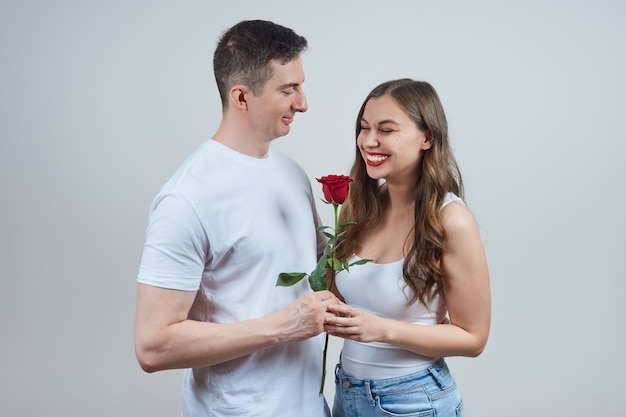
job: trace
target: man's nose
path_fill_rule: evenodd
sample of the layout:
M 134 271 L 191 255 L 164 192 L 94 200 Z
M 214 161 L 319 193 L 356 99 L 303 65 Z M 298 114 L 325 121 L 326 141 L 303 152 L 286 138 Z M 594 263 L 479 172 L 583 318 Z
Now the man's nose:
M 297 93 L 294 102 L 293 109 L 296 111 L 302 112 L 306 112 L 308 109 L 308 105 L 304 92 L 303 93 L 302 91 Z

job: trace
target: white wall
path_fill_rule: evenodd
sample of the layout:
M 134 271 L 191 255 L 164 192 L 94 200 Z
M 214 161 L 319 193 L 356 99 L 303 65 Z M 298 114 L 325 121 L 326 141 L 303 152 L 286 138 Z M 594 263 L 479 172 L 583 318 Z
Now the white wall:
M 450 362 L 471 415 L 485 417 L 623 415 L 622 376 L 626 371 L 626 325 L 624 259 L 626 232 L 624 201 L 626 117 L 625 3 L 617 0 L 575 1 L 329 1 L 307 2 L 111 1 L 102 2 L 1 0 L 0 5 L 0 364 L 0 415 L 176 416 L 180 410 L 180 371 L 143 374 L 136 363 L 132 346 L 135 282 L 150 200 L 182 159 L 215 131 L 221 111 L 210 64 L 217 37 L 224 29 L 245 18 L 271 19 L 307 36 L 311 49 L 303 56 L 310 112 L 298 116 L 290 135 L 275 144 L 298 160 L 312 177 L 347 172 L 352 161 L 354 118 L 364 97 L 377 83 L 402 76 L 430 81 L 438 90 L 448 114 L 453 144 L 465 178 L 468 201 L 482 229 L 492 277 L 493 327 L 487 350 L 478 359 L 452 358 Z M 331 363 L 335 361 L 340 342 L 333 340 Z M 319 206 L 326 223 L 331 219 L 330 209 Z M 330 377 L 327 392 L 331 401 L 333 389 Z

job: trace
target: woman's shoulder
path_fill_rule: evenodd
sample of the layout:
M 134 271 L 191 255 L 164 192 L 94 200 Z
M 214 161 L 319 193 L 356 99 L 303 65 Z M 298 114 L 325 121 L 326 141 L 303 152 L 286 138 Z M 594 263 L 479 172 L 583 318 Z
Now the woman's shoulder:
M 476 223 L 472 213 L 470 211 L 462 199 L 452 193 L 448 193 L 440 211 L 442 225 L 448 235 L 452 233 L 461 233 L 464 231 L 472 230 L 476 229 Z

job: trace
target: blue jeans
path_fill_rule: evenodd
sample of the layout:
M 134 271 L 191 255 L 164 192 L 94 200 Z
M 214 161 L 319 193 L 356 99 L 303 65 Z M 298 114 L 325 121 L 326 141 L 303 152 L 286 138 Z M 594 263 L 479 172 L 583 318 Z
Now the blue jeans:
M 378 417 L 382 416 L 423 417 L 433 416 L 442 417 L 460 417 L 464 416 L 462 400 L 456 386 L 455 380 L 450 373 L 444 359 L 440 359 L 426 370 L 401 377 L 376 380 L 363 380 L 352 378 L 343 371 L 340 363 L 336 367 L 336 386 L 332 417 Z

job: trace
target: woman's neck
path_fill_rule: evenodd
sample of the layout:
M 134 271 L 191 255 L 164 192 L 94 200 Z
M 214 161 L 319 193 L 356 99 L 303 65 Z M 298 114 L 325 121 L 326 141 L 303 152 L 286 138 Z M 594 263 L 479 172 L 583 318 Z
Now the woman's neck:
M 394 212 L 403 212 L 407 210 L 413 212 L 415 205 L 415 191 L 413 187 L 403 186 L 397 186 L 386 184 L 384 192 L 384 201 L 388 209 Z

